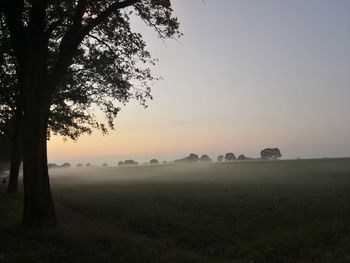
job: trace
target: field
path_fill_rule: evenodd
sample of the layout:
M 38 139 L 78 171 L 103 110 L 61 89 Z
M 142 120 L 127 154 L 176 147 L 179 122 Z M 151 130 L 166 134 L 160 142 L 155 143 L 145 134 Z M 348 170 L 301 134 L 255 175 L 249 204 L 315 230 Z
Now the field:
M 56 230 L 22 229 L 19 225 L 21 213 L 21 197 L 0 196 L 0 262 L 65 262 L 196 262 L 350 262 L 350 159 L 332 159 L 281 161 L 256 161 L 187 165 L 171 165 L 51 170 L 51 182 L 60 225 Z

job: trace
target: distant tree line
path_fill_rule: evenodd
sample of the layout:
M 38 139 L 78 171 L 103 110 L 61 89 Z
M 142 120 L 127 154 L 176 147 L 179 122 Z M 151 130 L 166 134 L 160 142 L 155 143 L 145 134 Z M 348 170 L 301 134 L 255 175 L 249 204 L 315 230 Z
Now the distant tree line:
M 123 161 L 125 162 L 121 161 L 117 164 L 120 166 L 126 165 L 124 166 L 133 165 L 138 165 L 139 163 L 131 159 L 129 160 L 128 160 Z
M 179 159 L 173 161 L 173 163 L 195 163 L 199 162 L 204 163 L 213 162 L 209 155 L 204 154 L 199 157 L 199 154 L 192 153 L 187 156 L 183 158 Z M 243 154 L 239 154 L 237 158 L 233 152 L 229 152 L 221 156 L 220 154 L 217 158 L 217 162 L 228 162 L 239 161 L 254 160 L 254 158 L 247 157 Z M 279 148 L 264 148 L 260 153 L 261 159 L 268 160 L 275 160 L 279 159 L 282 155 Z M 127 166 L 138 165 L 139 163 L 131 159 L 126 160 L 118 162 L 118 166 Z M 61 165 L 58 165 L 54 163 L 50 163 L 49 166 L 50 169 L 57 168 L 71 168 L 71 163 L 65 163 Z M 152 159 L 148 162 L 143 163 L 143 165 L 158 165 L 161 163 L 156 159 Z M 6 155 L 0 155 L 0 163 L 7 159 Z M 84 167 L 83 163 L 79 163 L 75 166 L 78 168 Z M 86 163 L 85 167 L 89 168 L 90 167 L 95 167 L 90 163 Z M 108 163 L 104 163 L 100 166 L 104 167 L 108 167 Z M 163 161 L 162 164 L 172 163 L 171 162 Z M 1 136 L 0 138 L 0 144 L 1 142 Z
M 62 168 L 71 168 L 71 164 L 69 163 L 64 163 L 61 165 L 59 165 L 55 163 L 49 163 L 48 166 L 49 169 Z

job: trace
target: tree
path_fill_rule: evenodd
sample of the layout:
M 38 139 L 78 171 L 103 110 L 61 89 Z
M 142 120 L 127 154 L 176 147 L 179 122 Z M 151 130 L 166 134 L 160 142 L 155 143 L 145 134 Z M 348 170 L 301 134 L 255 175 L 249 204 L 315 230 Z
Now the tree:
M 75 166 L 78 168 L 83 168 L 83 164 L 79 163 Z
M 192 153 L 187 157 L 187 161 L 190 162 L 198 162 L 199 160 L 199 158 L 197 154 Z
M 236 160 L 236 158 L 234 154 L 235 153 L 226 153 L 225 156 L 225 161 L 232 161 Z
M 108 167 L 108 164 L 107 163 L 103 163 L 102 166 L 103 167 Z
M 245 155 L 244 154 L 240 154 L 237 158 L 239 160 L 246 160 L 247 159 Z
M 53 99 L 59 91 L 58 87 L 67 77 L 80 79 L 78 87 L 67 87 L 67 92 L 61 93 L 64 99 L 71 93 L 84 96 L 88 99 L 102 102 L 97 105 L 106 114 L 109 127 L 113 127 L 113 120 L 120 109 L 115 102 L 127 103 L 132 96 L 145 105 L 146 98 L 150 98 L 150 85 L 154 79 L 147 65 L 154 63 L 145 47 L 141 34 L 132 32 L 130 24 L 130 10 L 126 7 L 133 7 L 134 14 L 144 20 L 146 24 L 154 28 L 160 37 L 165 39 L 179 34 L 177 18 L 172 17 L 172 8 L 169 0 L 118 0 L 93 1 L 87 0 L 65 1 L 35 0 L 37 1 L 3 0 L 0 4 L 0 13 L 4 14 L 6 26 L 9 32 L 16 62 L 17 90 L 20 95 L 16 100 L 16 107 L 23 110 L 23 135 L 24 195 L 23 224 L 27 226 L 38 225 L 56 225 L 56 216 L 50 188 L 47 160 L 47 146 L 48 120 L 52 111 Z
M 159 164 L 159 161 L 156 159 L 151 159 L 149 163 L 150 164 Z
M 131 159 L 129 160 L 125 160 L 123 164 L 124 165 L 138 165 L 138 162 L 135 161 Z
M 118 166 L 120 166 L 124 164 L 123 161 L 119 161 L 118 164 Z
M 222 162 L 224 158 L 224 156 L 223 155 L 219 155 L 217 158 L 218 163 L 219 162 Z
M 5 22 L 5 19 L 0 9 L 0 66 L 1 64 L 0 71 L 0 134 L 4 135 L 3 139 L 6 139 L 9 146 L 7 150 L 10 157 L 10 169 L 8 189 L 9 194 L 17 192 L 18 178 L 19 171 L 21 160 L 21 155 L 20 150 L 22 145 L 20 133 L 22 122 L 22 107 L 16 107 L 16 101 L 20 99 L 19 89 L 17 85 L 16 70 L 16 62 L 13 56 L 13 52 L 9 45 L 10 41 L 10 37 L 8 29 L 4 26 Z
M 5 135 L 1 135 L 0 133 L 0 172 L 8 167 L 10 159 L 10 147 L 9 142 L 6 137 Z
M 279 159 L 282 155 L 279 148 L 264 148 L 260 153 L 262 159 L 266 159 L 275 160 Z
M 201 156 L 199 160 L 201 162 L 211 162 L 212 161 L 208 155 L 205 154 Z
M 59 167 L 64 168 L 71 168 L 71 164 L 69 163 L 64 163 Z
M 86 90 L 82 90 L 81 83 L 86 83 L 87 78 L 92 78 L 93 72 L 78 77 L 71 70 L 59 84 L 52 98 L 51 110 L 48 119 L 48 138 L 51 134 L 57 134 L 75 140 L 83 133 L 91 133 L 93 128 L 100 129 L 103 133 L 107 132 L 106 125 L 97 121 L 89 109 L 92 105 L 105 105 L 104 97 L 100 96 L 89 97 L 85 91 Z M 11 143 L 11 165 L 8 192 L 13 193 L 18 192 L 18 177 L 20 164 L 22 160 L 22 150 L 23 144 L 22 139 L 23 113 L 23 105 L 16 103 L 16 100 L 20 100 L 23 95 L 19 85 L 16 73 L 17 69 L 14 53 L 9 44 L 11 39 L 9 31 L 5 25 L 4 16 L 0 12 L 0 50 L 2 55 L 2 67 L 0 67 L 0 106 L 1 110 L 0 117 L 0 132 L 6 133 Z M 111 120 L 111 113 L 118 111 L 118 108 L 111 107 L 106 113 L 106 119 Z M 77 64 L 85 62 L 82 55 L 76 57 Z M 49 56 L 54 56 L 56 50 L 49 49 Z M 52 67 L 56 64 L 50 60 L 47 67 Z M 113 128 L 111 123 L 107 124 Z M 82 92 L 77 92 L 80 88 Z

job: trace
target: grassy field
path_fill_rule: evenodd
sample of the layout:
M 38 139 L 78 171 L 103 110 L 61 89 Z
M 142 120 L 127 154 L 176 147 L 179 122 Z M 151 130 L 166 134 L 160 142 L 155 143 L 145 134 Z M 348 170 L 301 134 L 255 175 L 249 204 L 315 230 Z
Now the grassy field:
M 51 171 L 52 177 L 51 181 L 60 225 L 57 230 L 23 230 L 18 225 L 21 214 L 21 197 L 0 196 L 0 262 L 161 262 L 350 262 L 350 159 L 322 159 L 266 162 L 258 161 L 188 165 L 172 165 L 56 170 Z

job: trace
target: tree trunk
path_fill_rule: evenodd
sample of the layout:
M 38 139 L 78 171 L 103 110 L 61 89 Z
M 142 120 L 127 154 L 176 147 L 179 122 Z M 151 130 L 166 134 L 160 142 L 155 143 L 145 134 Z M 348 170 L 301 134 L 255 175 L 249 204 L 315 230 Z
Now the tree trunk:
M 50 187 L 47 159 L 47 139 L 48 119 L 51 100 L 49 90 L 47 86 L 47 69 L 46 65 L 47 57 L 47 52 L 45 48 L 39 48 L 42 43 L 39 38 L 38 42 L 34 41 L 29 50 L 33 50 L 28 59 L 30 67 L 27 70 L 25 77 L 23 119 L 23 174 L 24 200 L 23 217 L 22 222 L 24 226 L 55 226 L 57 223 L 55 210 Z
M 47 11 L 48 1 L 29 1 L 31 6 L 30 11 L 27 15 L 28 19 L 27 25 L 24 25 L 23 18 L 25 1 L 14 1 L 10 0 L 4 7 L 4 11 L 6 19 L 10 32 L 12 45 L 16 54 L 18 65 L 18 81 L 23 89 L 23 101 L 16 103 L 23 103 L 23 176 L 24 202 L 22 224 L 27 227 L 48 225 L 52 226 L 57 224 L 55 211 L 50 188 L 47 160 L 47 147 L 46 143 L 47 135 L 47 127 L 50 104 L 50 94 L 48 86 L 48 54 L 47 15 Z
M 34 99 L 34 103 L 30 101 L 25 109 L 24 120 L 24 134 L 23 163 L 24 164 L 23 169 L 24 196 L 23 225 L 31 227 L 34 226 L 55 226 L 57 223 L 55 211 L 50 187 L 47 160 L 47 120 L 48 110 L 45 104 L 39 103 L 37 99 Z
M 10 166 L 9 183 L 7 191 L 10 194 L 14 194 L 18 193 L 18 182 L 20 167 L 20 165 L 22 161 L 22 132 L 23 114 L 22 109 L 18 109 L 15 117 L 13 131 L 13 135 L 11 139 L 11 157 Z

